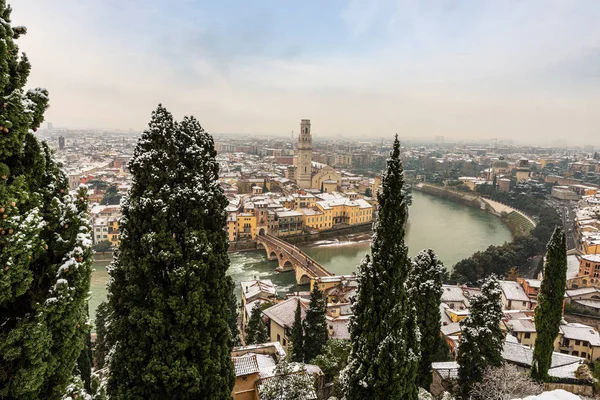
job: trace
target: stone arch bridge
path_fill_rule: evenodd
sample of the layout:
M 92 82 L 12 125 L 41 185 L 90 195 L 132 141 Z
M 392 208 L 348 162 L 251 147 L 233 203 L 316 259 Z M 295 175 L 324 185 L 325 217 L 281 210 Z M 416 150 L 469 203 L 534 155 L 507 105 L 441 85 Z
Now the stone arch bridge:
M 278 266 L 276 270 L 281 272 L 288 271 L 295 271 L 297 284 L 309 284 L 311 278 L 330 276 L 334 275 L 303 252 L 299 248 L 271 235 L 260 235 L 256 237 L 258 245 L 266 250 L 268 260 L 278 261 Z

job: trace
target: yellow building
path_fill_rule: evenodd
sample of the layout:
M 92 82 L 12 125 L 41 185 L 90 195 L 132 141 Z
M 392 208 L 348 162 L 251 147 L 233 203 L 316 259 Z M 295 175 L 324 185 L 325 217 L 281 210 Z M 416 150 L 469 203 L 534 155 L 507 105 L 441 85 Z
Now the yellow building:
M 324 210 L 328 207 L 331 211 L 333 226 L 344 224 L 349 226 L 368 223 L 372 222 L 373 207 L 370 203 L 363 199 L 351 200 L 347 198 L 338 198 L 340 199 L 328 200 L 317 202 L 317 207 Z
M 517 338 L 518 342 L 523 345 L 530 346 L 534 346 L 537 335 L 535 325 L 531 319 L 509 319 L 504 322 L 507 332 Z
M 271 342 L 278 342 L 286 349 L 291 339 L 291 330 L 294 324 L 295 314 L 298 302 L 300 302 L 301 308 L 301 319 L 304 320 L 307 308 L 309 308 L 310 300 L 298 297 L 292 297 L 264 310 L 263 314 L 266 318 L 269 335 Z
M 469 310 L 459 310 L 455 309 L 447 308 L 445 310 L 446 314 L 450 319 L 453 322 L 459 322 L 467 318 L 467 317 L 470 313 Z
M 233 348 L 231 355 L 236 377 L 234 388 L 232 390 L 232 398 L 235 400 L 260 400 L 258 388 L 265 378 L 272 376 L 275 366 L 286 357 L 286 353 L 280 344 L 276 342 L 237 347 Z
M 329 276 L 312 278 L 310 285 L 311 290 L 314 290 L 314 285 L 318 285 L 318 288 L 325 294 L 326 298 L 327 304 L 347 303 L 356 295 L 357 285 L 356 275 L 339 275 L 335 276 Z M 333 313 L 332 316 L 336 316 Z
M 238 240 L 247 239 L 255 239 L 256 235 L 256 216 L 252 213 L 241 213 L 237 215 L 236 223 L 237 227 L 237 232 L 236 230 Z
M 327 192 L 338 190 L 341 186 L 342 182 L 342 178 L 340 173 L 330 166 L 325 166 L 316 172 L 312 177 L 312 188 L 320 190 L 325 192 L 325 185 L 329 190 Z M 335 185 L 335 189 L 333 190 L 330 189 Z M 324 182 L 328 182 L 326 186 Z M 336 183 L 334 184 L 332 182 Z
M 600 254 L 600 240 L 584 240 L 582 245 L 582 249 L 585 254 L 590 255 L 595 255 Z
M 561 324 L 559 334 L 554 343 L 554 350 L 561 353 L 580 357 L 585 359 L 589 362 L 593 362 L 600 357 L 600 336 L 596 330 L 589 326 L 577 323 L 569 323 L 565 324 Z
M 118 247 L 120 242 L 119 235 L 119 217 L 113 216 L 108 219 L 108 239 L 111 243 L 113 247 Z
M 310 194 L 293 194 L 292 197 L 294 199 L 294 203 L 293 207 L 289 207 L 296 210 L 298 210 L 302 208 L 311 208 L 314 206 L 317 199 L 314 195 Z
M 237 213 L 231 213 L 228 215 L 227 222 L 227 227 L 228 239 L 231 243 L 237 239 Z
M 304 215 L 304 225 L 305 227 L 321 231 L 331 229 L 332 224 L 331 219 L 327 220 L 325 213 L 318 208 L 302 208 L 298 210 Z

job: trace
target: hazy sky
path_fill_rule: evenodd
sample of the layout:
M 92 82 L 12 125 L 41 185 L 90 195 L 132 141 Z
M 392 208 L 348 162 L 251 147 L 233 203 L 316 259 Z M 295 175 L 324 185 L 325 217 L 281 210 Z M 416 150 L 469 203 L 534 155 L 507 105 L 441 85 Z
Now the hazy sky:
M 210 132 L 286 133 L 299 129 L 300 118 L 311 118 L 314 135 L 387 136 L 397 131 L 403 137 L 507 138 L 544 144 L 563 137 L 571 144 L 600 144 L 600 3 L 596 0 L 302 0 L 208 1 L 188 0 L 9 0 L 13 7 L 13 25 L 26 25 L 29 33 L 18 42 L 34 64 L 29 85 L 49 88 L 52 102 L 46 119 L 56 126 L 101 128 L 144 129 L 156 104 L 161 102 L 177 116 L 193 113 Z

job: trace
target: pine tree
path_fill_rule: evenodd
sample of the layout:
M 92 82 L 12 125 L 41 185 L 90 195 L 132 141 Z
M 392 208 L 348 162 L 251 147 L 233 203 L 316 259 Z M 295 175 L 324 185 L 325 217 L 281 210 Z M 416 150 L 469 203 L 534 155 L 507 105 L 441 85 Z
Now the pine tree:
M 251 316 L 249 320 L 248 325 L 246 329 L 246 345 L 267 343 L 269 339 L 266 326 L 262 318 L 262 313 L 261 308 L 258 301 L 253 308 Z
M 311 292 L 310 304 L 305 316 L 303 324 L 304 336 L 304 343 L 303 350 L 305 362 L 310 362 L 321 353 L 323 346 L 327 343 L 328 337 L 326 314 L 326 301 L 323 292 L 319 289 L 317 284 L 315 283 Z
M 377 221 L 374 227 L 373 243 L 371 247 L 372 257 L 366 256 L 359 267 L 358 276 L 358 292 L 357 299 L 353 306 L 353 317 L 350 323 L 352 349 L 348 365 L 343 374 L 346 398 L 350 400 L 361 399 L 393 399 L 416 400 L 418 395 L 416 380 L 420 355 L 419 344 L 419 332 L 416 322 L 416 311 L 408 299 L 405 286 L 411 264 L 404 240 L 408 209 L 403 190 L 404 186 L 403 170 L 400 158 L 400 145 L 396 135 L 392 152 L 382 179 L 382 191 L 377 194 L 379 204 Z
M 48 92 L 44 89 L 24 90 L 31 67 L 27 57 L 19 52 L 16 41 L 27 30 L 23 27 L 11 27 L 11 9 L 4 0 L 0 0 L 0 138 L 0 398 L 35 399 L 53 399 L 60 398 L 71 379 L 79 355 L 84 347 L 88 326 L 86 322 L 86 298 L 89 290 L 90 266 L 92 252 L 85 190 L 79 191 L 77 203 L 69 194 L 68 180 L 45 143 L 40 143 L 34 135 L 48 106 Z
M 486 367 L 498 367 L 503 364 L 502 350 L 504 342 L 504 334 L 500 326 L 503 316 L 501 298 L 501 291 L 499 283 L 495 276 L 491 276 L 483 283 L 481 294 L 474 296 L 471 300 L 470 314 L 465 320 L 461 321 L 462 334 L 459 343 L 457 360 L 459 364 L 459 378 L 460 392 L 463 398 L 467 398 L 474 383 L 481 381 Z
M 304 333 L 302 321 L 301 311 L 301 302 L 297 300 L 297 305 L 295 313 L 294 323 L 292 327 L 291 345 L 291 349 L 290 356 L 291 360 L 297 362 L 302 362 L 304 358 Z
M 432 249 L 421 252 L 415 257 L 407 286 L 410 298 L 417 311 L 417 321 L 421 335 L 421 359 L 419 363 L 419 372 L 417 376 L 417 385 L 428 390 L 432 381 L 431 364 L 436 356 L 440 353 L 440 349 L 444 349 L 444 340 L 440 335 L 441 318 L 439 309 L 441 301 L 443 279 L 445 275 L 445 269 Z
M 226 271 L 229 266 L 225 208 L 227 200 L 217 180 L 219 168 L 212 138 L 194 117 L 185 117 L 179 124 L 163 106 L 159 105 L 153 113 L 149 125 L 140 138 L 128 167 L 133 177 L 133 183 L 126 200 L 121 203 L 123 217 L 120 222 L 121 242 L 109 271 L 111 278 L 108 299 L 110 311 L 111 340 L 115 345 L 111 359 L 108 393 L 111 398 L 177 399 L 228 398 L 235 382 L 231 358 L 232 340 L 228 324 L 230 316 L 229 305 L 230 294 Z
M 548 377 L 548 370 L 551 364 L 554 341 L 559 332 L 559 327 L 562 317 L 562 308 L 566 285 L 567 264 L 566 241 L 564 230 L 557 226 L 548 244 L 547 249 L 546 261 L 537 305 L 535 309 L 535 323 L 537 334 L 535 343 L 531 373 L 532 378 L 538 381 L 545 381 Z

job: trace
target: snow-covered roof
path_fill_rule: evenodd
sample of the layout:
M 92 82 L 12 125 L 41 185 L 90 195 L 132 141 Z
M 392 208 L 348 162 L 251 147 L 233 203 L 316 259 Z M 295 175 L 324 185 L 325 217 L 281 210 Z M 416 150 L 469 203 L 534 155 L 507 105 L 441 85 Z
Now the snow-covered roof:
M 543 281 L 536 279 L 524 279 L 527 283 L 529 287 L 534 288 L 538 288 L 538 290 L 541 286 L 541 282 Z
M 577 300 L 573 300 L 573 302 L 583 306 L 593 308 L 597 310 L 600 310 L 600 300 L 590 299 L 575 299 Z
M 502 352 L 502 355 L 505 360 L 526 367 L 531 367 L 533 356 L 533 349 L 523 345 L 516 343 L 505 341 Z M 555 368 L 572 364 L 581 364 L 584 360 L 581 358 L 574 356 L 553 352 L 552 355 L 552 359 L 551 368 Z
M 444 379 L 457 379 L 458 377 L 459 364 L 455 361 L 448 362 L 435 362 L 431 364 L 431 368 L 435 371 Z
M 446 325 L 442 325 L 440 329 L 444 336 L 448 336 L 456 334 L 461 332 L 460 322 L 454 322 Z
M 233 360 L 235 372 L 236 376 L 243 376 L 248 375 L 259 372 L 258 364 L 256 358 L 256 354 L 246 354 L 239 357 L 234 357 Z
M 246 299 L 250 299 L 263 293 L 267 295 L 275 295 L 277 294 L 275 286 L 271 280 L 265 279 L 267 280 L 257 280 L 245 281 L 241 282 L 242 294 Z
M 293 327 L 295 314 L 298 300 L 301 302 L 301 317 L 304 321 L 306 311 L 309 306 L 309 300 L 296 297 L 293 297 L 286 300 L 264 310 L 263 314 L 279 325 L 284 328 L 289 328 Z
M 535 324 L 532 320 L 528 319 L 511 319 L 504 322 L 508 329 L 514 332 L 527 332 L 531 333 L 536 332 Z
M 529 298 L 522 287 L 518 282 L 512 281 L 499 281 L 500 286 L 505 298 L 508 300 L 517 301 L 529 302 Z
M 589 342 L 593 346 L 600 346 L 600 336 L 598 332 L 591 327 L 587 325 L 576 323 L 568 323 L 566 324 L 561 324 L 559 328 L 563 334 L 564 338 L 568 339 L 579 340 Z
M 600 254 L 584 254 L 586 255 L 582 255 L 581 258 L 586 261 L 598 263 L 600 263 Z
M 576 289 L 566 290 L 566 296 L 569 297 L 574 297 L 589 294 L 600 293 L 600 289 L 593 287 L 588 287 L 586 288 L 580 288 Z

